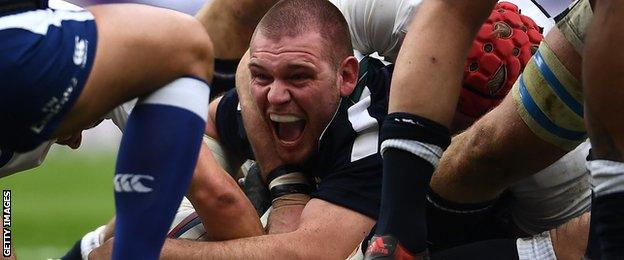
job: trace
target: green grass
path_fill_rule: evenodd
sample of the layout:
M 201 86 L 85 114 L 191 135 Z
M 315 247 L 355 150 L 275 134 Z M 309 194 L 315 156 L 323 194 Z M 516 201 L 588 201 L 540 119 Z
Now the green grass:
M 112 178 L 115 158 L 114 154 L 93 154 L 61 148 L 51 152 L 43 165 L 38 168 L 0 179 L 0 189 L 12 189 L 12 223 L 13 243 L 18 259 L 23 260 L 52 258 L 61 256 L 72 246 L 74 242 L 86 233 L 107 222 L 114 212 L 114 207 L 112 187 Z

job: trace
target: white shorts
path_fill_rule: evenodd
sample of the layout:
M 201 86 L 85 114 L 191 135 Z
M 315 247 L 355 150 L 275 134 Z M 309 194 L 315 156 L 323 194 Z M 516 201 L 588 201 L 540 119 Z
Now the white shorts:
M 591 201 L 591 188 L 589 180 L 590 175 L 585 165 L 586 157 L 589 153 L 590 143 L 586 141 L 567 154 L 556 162 L 543 170 L 517 183 L 509 188 L 515 199 L 515 204 L 511 207 L 512 218 L 517 226 L 529 234 L 537 234 L 555 228 L 571 219 L 581 215 L 590 209 Z

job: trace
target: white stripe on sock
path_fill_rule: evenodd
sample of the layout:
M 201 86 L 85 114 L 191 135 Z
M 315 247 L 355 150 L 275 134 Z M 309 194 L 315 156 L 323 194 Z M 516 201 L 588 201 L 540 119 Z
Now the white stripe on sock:
M 208 110 L 208 104 L 210 89 L 205 82 L 194 78 L 186 77 L 175 80 L 164 87 L 154 92 L 146 97 L 140 99 L 137 105 L 144 104 L 156 104 L 173 106 L 188 110 L 196 114 L 205 121 L 207 120 Z
M 440 147 L 432 144 L 424 143 L 418 141 L 405 139 L 389 139 L 382 142 L 381 147 L 381 154 L 383 155 L 384 151 L 389 148 L 393 148 L 400 149 L 407 151 L 416 155 L 422 158 L 432 164 L 436 168 L 444 150 Z
M 591 174 L 591 182 L 595 196 L 600 196 L 620 192 L 624 192 L 624 163 L 620 162 L 605 160 L 594 160 L 592 161 L 588 161 L 586 165 Z

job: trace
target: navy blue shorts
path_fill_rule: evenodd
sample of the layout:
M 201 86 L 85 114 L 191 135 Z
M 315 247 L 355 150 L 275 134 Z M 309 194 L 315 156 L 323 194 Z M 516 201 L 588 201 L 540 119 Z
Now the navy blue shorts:
M 75 11 L 44 9 L 36 9 L 0 15 L 0 150 L 7 151 L 25 152 L 33 149 L 43 142 L 49 139 L 65 116 L 70 110 L 78 98 L 88 78 L 95 56 L 97 37 L 96 25 L 92 14 L 85 10 Z

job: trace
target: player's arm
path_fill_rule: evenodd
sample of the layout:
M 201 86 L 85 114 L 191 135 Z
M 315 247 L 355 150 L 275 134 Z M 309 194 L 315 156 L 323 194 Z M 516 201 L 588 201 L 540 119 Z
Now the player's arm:
M 295 231 L 282 234 L 269 235 L 217 242 L 199 242 L 183 240 L 166 240 L 161 255 L 161 259 L 345 259 L 365 236 L 374 223 L 373 219 L 353 211 L 319 199 L 313 199 L 306 206 L 301 216 L 301 224 Z M 104 246 L 92 252 L 89 259 L 109 259 L 112 242 L 108 241 Z
M 218 150 L 224 151 L 218 142 L 218 135 L 215 124 L 220 98 L 212 102 L 209 109 L 209 117 L 206 128 L 206 135 L 201 147 L 199 157 L 187 195 L 199 215 L 210 238 L 216 240 L 221 240 L 260 235 L 264 233 L 262 227 L 253 207 L 233 178 L 225 171 L 223 166 L 216 160 L 214 152 Z

